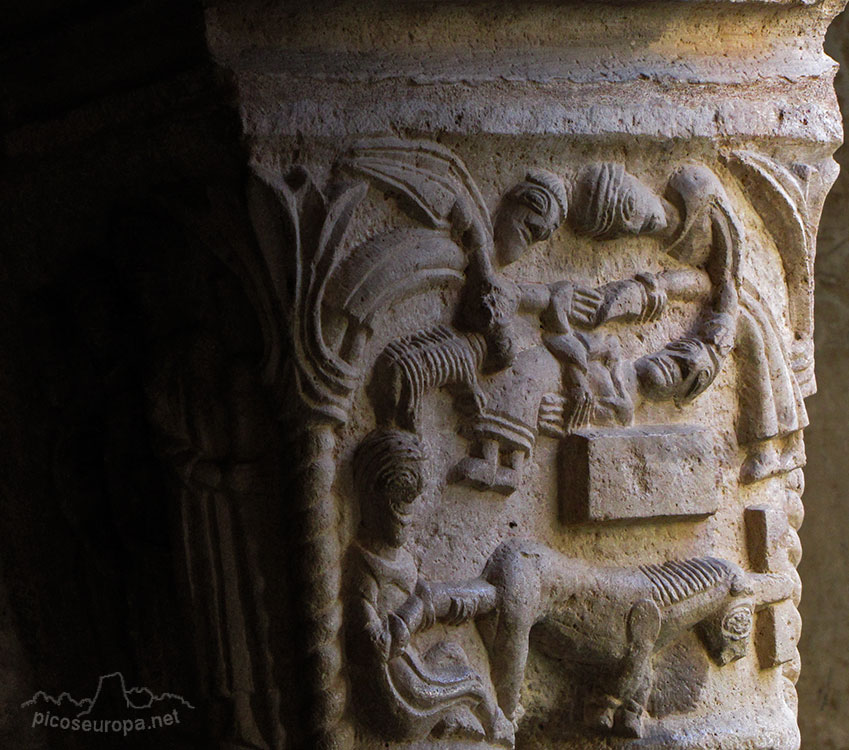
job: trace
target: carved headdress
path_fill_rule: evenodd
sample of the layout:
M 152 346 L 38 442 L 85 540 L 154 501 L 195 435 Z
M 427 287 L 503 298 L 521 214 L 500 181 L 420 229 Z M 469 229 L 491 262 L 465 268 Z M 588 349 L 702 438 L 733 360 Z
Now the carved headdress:
M 359 445 L 356 451 L 353 462 L 355 483 L 361 495 L 364 499 L 377 492 L 388 497 L 391 501 L 410 502 L 420 493 L 423 482 L 422 465 L 426 457 L 422 444 L 415 434 L 407 431 L 394 429 L 377 429 L 368 434 Z
M 622 189 L 625 172 L 624 166 L 617 163 L 605 162 L 591 164 L 581 169 L 576 176 L 573 194 L 572 212 L 569 217 L 576 231 L 597 238 L 606 238 L 615 234 L 615 226 L 620 204 L 625 194 Z
M 589 164 L 579 170 L 574 179 L 569 217 L 571 225 L 578 232 L 599 239 L 609 239 L 625 235 L 651 234 L 667 228 L 666 210 L 660 198 L 651 189 L 625 170 L 622 164 L 611 162 Z

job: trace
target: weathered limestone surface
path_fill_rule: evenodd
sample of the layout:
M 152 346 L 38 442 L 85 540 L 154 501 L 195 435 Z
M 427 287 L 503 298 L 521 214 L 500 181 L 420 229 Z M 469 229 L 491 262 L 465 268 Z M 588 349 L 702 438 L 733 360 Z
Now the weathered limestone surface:
M 131 683 L 184 695 L 196 707 L 168 735 L 127 737 L 127 746 L 243 750 L 534 749 L 796 750 L 798 654 L 805 398 L 813 394 L 813 247 L 842 129 L 822 40 L 840 0 L 608 2 L 206 1 L 204 7 L 142 0 L 114 10 L 83 2 L 72 30 L 57 0 L 42 0 L 10 21 L 25 32 L 0 65 L 28 71 L 8 79 L 0 211 L 10 250 L 0 255 L 0 350 L 13 353 L 2 370 L 0 548 L 0 633 L 5 655 L 0 732 L 18 747 L 99 748 L 89 736 L 21 731 L 19 705 L 35 690 L 76 693 L 119 669 Z M 836 283 L 826 302 L 840 319 Z
M 807 398 L 813 391 L 813 258 L 819 212 L 837 172 L 831 156 L 842 135 L 832 85 L 834 65 L 820 47 L 836 3 L 519 4 L 320 3 L 301 10 L 246 3 L 212 5 L 206 14 L 209 45 L 219 64 L 232 73 L 253 175 L 247 202 L 259 250 L 235 255 L 266 342 L 263 376 L 283 426 L 291 526 L 293 636 L 303 657 L 303 681 L 280 685 L 283 706 L 297 702 L 286 726 L 294 743 L 310 747 L 596 747 L 602 737 L 618 746 L 681 748 L 795 748 L 800 586 L 797 572 Z

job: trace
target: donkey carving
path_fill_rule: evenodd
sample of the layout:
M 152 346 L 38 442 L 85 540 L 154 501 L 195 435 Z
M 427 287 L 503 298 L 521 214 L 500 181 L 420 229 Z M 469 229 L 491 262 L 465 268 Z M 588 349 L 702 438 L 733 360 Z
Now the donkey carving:
M 789 582 L 782 576 L 748 574 L 732 562 L 706 557 L 628 568 L 599 566 L 565 556 L 541 544 L 512 539 L 499 546 L 488 561 L 482 577 L 497 589 L 497 605 L 492 614 L 478 622 L 489 651 L 493 681 L 501 709 L 515 722 L 522 714 L 519 701 L 530 642 L 546 653 L 584 670 L 600 689 L 594 700 L 586 702 L 585 718 L 591 726 L 625 736 L 642 737 L 644 711 L 652 686 L 654 653 L 687 630 L 695 629 L 712 659 L 721 666 L 744 656 L 756 606 L 789 597 Z

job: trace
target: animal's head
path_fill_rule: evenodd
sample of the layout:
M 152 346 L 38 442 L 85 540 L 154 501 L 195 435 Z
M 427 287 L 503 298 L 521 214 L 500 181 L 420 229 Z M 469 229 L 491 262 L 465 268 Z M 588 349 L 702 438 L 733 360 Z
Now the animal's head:
M 798 585 L 798 576 L 771 573 L 761 574 L 744 571 L 737 566 L 725 561 L 725 565 L 730 573 L 728 597 L 720 608 L 698 625 L 696 629 L 710 656 L 720 666 L 733 662 L 745 656 L 749 638 L 752 633 L 755 613 L 764 607 L 791 598 Z
M 699 625 L 697 631 L 713 661 L 722 666 L 742 658 L 746 653 L 748 641 L 753 628 L 755 605 L 754 599 L 749 596 L 734 597 L 723 607 Z
M 732 563 L 724 561 L 725 566 L 729 573 L 728 597 L 720 608 L 698 625 L 697 631 L 711 658 L 721 667 L 745 656 L 750 636 L 752 632 L 757 599 L 751 576 Z

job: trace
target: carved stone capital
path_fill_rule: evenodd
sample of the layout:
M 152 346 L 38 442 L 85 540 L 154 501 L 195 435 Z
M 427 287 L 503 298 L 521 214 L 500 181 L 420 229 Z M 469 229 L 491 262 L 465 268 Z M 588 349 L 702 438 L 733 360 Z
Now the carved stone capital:
M 206 15 L 210 48 L 234 84 L 252 172 L 246 202 L 255 236 L 229 256 L 257 315 L 265 347 L 262 375 L 282 439 L 280 500 L 293 520 L 286 540 L 292 592 L 291 674 L 278 675 L 283 698 L 295 703 L 290 738 L 303 748 L 591 748 L 616 736 L 616 746 L 709 750 L 798 748 L 794 684 L 798 674 L 798 536 L 807 396 L 815 391 L 812 350 L 813 256 L 819 212 L 836 173 L 831 156 L 842 134 L 831 82 L 835 67 L 820 45 L 838 1 L 705 2 L 701 3 L 416 3 L 212 4 Z

